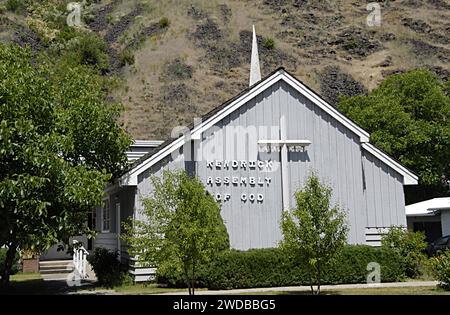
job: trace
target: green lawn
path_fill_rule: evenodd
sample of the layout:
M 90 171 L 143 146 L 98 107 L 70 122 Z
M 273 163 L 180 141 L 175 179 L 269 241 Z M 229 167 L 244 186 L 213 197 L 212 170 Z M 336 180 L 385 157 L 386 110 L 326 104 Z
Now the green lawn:
M 179 289 L 160 287 L 156 284 L 134 284 L 124 285 L 110 289 L 102 287 L 80 288 L 69 288 L 62 282 L 45 282 L 39 273 L 19 273 L 11 277 L 11 286 L 5 291 L 0 291 L 1 294 L 60 294 L 72 291 L 78 291 L 79 293 L 104 294 L 137 295 L 148 295 L 152 294 L 186 292 L 188 289 Z M 321 292 L 325 295 L 450 295 L 450 292 L 433 286 L 426 286 L 424 287 L 406 287 L 384 288 L 367 288 L 349 289 L 327 290 Z M 259 291 L 244 293 L 248 295 L 310 295 L 309 291 L 275 291 Z M 197 289 L 197 291 L 202 290 L 206 289 Z
M 114 293 L 126 295 L 153 294 L 156 294 L 168 292 L 183 292 L 188 289 L 178 289 L 159 287 L 155 284 L 148 284 L 122 285 L 113 289 L 102 287 L 80 288 L 72 287 L 74 288 L 68 288 L 64 282 L 46 282 L 39 273 L 18 273 L 18 274 L 11 276 L 11 283 L 10 288 L 0 291 L 1 294 L 59 294 L 74 291 L 78 291 L 81 293 L 93 293 L 98 292 L 99 294 L 110 293 Z
M 450 291 L 445 291 L 441 289 L 434 286 L 424 287 L 408 287 L 386 288 L 367 288 L 349 289 L 329 290 L 325 290 L 320 293 L 323 295 L 450 295 Z M 279 291 L 270 291 L 266 292 L 253 292 L 248 294 L 261 295 L 307 295 L 312 294 L 308 291 L 291 291 L 287 292 Z
M 19 282 L 35 280 L 42 280 L 42 276 L 38 273 L 19 273 L 11 276 L 11 281 L 14 282 Z
M 133 285 L 125 285 L 118 287 L 114 288 L 114 291 L 121 294 L 128 295 L 137 295 L 156 294 L 170 292 L 185 292 L 188 290 L 186 289 L 177 289 L 160 287 L 159 288 L 157 284 L 137 284 Z

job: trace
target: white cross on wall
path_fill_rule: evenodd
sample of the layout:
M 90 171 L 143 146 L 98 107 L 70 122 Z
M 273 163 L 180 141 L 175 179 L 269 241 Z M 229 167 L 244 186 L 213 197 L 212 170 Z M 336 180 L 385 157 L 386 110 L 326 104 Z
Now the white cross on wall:
M 281 147 L 280 153 L 281 157 L 280 161 L 281 165 L 282 189 L 282 203 L 284 211 L 288 211 L 290 207 L 289 184 L 288 159 L 288 147 L 293 146 L 299 146 L 303 147 L 303 149 L 311 144 L 311 141 L 307 140 L 291 140 L 287 139 L 287 132 L 285 120 L 285 116 L 280 116 L 280 139 L 272 140 L 259 140 L 257 145 L 277 146 Z

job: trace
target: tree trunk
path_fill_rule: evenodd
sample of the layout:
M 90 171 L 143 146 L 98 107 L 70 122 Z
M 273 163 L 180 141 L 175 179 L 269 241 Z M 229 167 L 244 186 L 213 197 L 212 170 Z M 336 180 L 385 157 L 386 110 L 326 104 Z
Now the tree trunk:
M 321 278 L 321 268 L 320 261 L 318 261 L 318 268 L 317 272 L 318 271 L 317 275 L 318 275 L 317 279 L 318 287 L 317 291 L 317 295 L 320 295 Z
M 189 296 L 190 295 L 192 295 L 191 290 L 191 282 L 190 280 L 187 266 L 186 265 L 184 266 L 185 280 L 188 287 Z
M 309 281 L 311 290 L 311 294 L 314 295 L 315 292 L 314 291 L 313 283 L 312 278 L 312 274 L 311 276 L 312 271 L 311 270 L 308 272 L 309 276 Z
M 192 295 L 195 295 L 195 263 L 193 260 L 192 265 Z
M 10 283 L 10 276 L 14 261 L 14 260 L 16 253 L 16 246 L 12 243 L 8 248 L 8 249 L 5 260 L 3 274 L 2 272 L 1 278 L 2 276 L 1 283 L 2 287 L 8 287 Z

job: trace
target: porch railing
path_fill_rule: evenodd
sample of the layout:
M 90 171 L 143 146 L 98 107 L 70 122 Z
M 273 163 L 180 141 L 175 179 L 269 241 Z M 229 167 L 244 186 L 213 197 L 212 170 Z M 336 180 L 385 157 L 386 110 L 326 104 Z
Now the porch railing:
M 74 249 L 73 258 L 73 264 L 75 269 L 78 273 L 80 275 L 81 279 L 83 279 L 87 278 L 86 265 L 87 267 L 87 257 L 89 253 L 77 240 L 73 240 Z

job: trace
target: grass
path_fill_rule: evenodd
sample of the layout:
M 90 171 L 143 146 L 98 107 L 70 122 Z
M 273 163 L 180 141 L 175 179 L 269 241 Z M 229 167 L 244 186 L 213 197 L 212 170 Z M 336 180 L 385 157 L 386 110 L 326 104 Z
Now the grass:
M 188 290 L 186 289 L 179 289 L 160 287 L 156 284 L 132 284 L 128 285 L 124 285 L 119 287 L 115 287 L 114 290 L 115 292 L 126 295 L 143 295 L 156 294 L 174 292 L 184 292 Z
M 35 294 L 39 295 L 52 294 L 60 294 L 75 290 L 83 290 L 79 293 L 87 292 L 100 293 L 106 290 L 113 294 L 126 295 L 148 295 L 166 293 L 185 293 L 187 289 L 161 287 L 154 283 L 148 284 L 127 284 L 110 289 L 102 287 L 94 287 L 89 289 L 69 288 L 63 283 L 59 282 L 45 282 L 39 273 L 19 273 L 11 277 L 11 286 L 5 291 L 0 291 L 1 294 Z M 421 286 L 417 287 L 402 287 L 380 288 L 330 289 L 322 290 L 322 295 L 450 295 L 450 292 L 434 286 Z M 275 291 L 256 291 L 244 293 L 242 295 L 310 295 L 309 291 Z M 199 291 L 206 289 L 195 289 Z
M 17 273 L 19 274 L 12 275 L 10 279 L 13 282 L 20 282 L 36 280 L 42 280 L 42 278 L 41 274 L 37 273 Z
M 42 277 L 39 273 L 17 273 L 19 274 L 12 275 L 10 281 L 10 287 L 1 290 L 0 293 L 3 294 L 26 294 L 37 295 L 56 294 L 61 293 L 68 290 L 64 283 L 49 282 L 45 282 Z
M 446 291 L 442 289 L 438 288 L 434 286 L 425 286 L 423 287 L 406 287 L 384 288 L 366 288 L 350 289 L 328 290 L 323 290 L 320 295 L 450 295 L 450 291 Z M 255 295 L 308 295 L 312 294 L 308 291 L 269 291 L 265 292 L 252 292 L 248 294 Z

